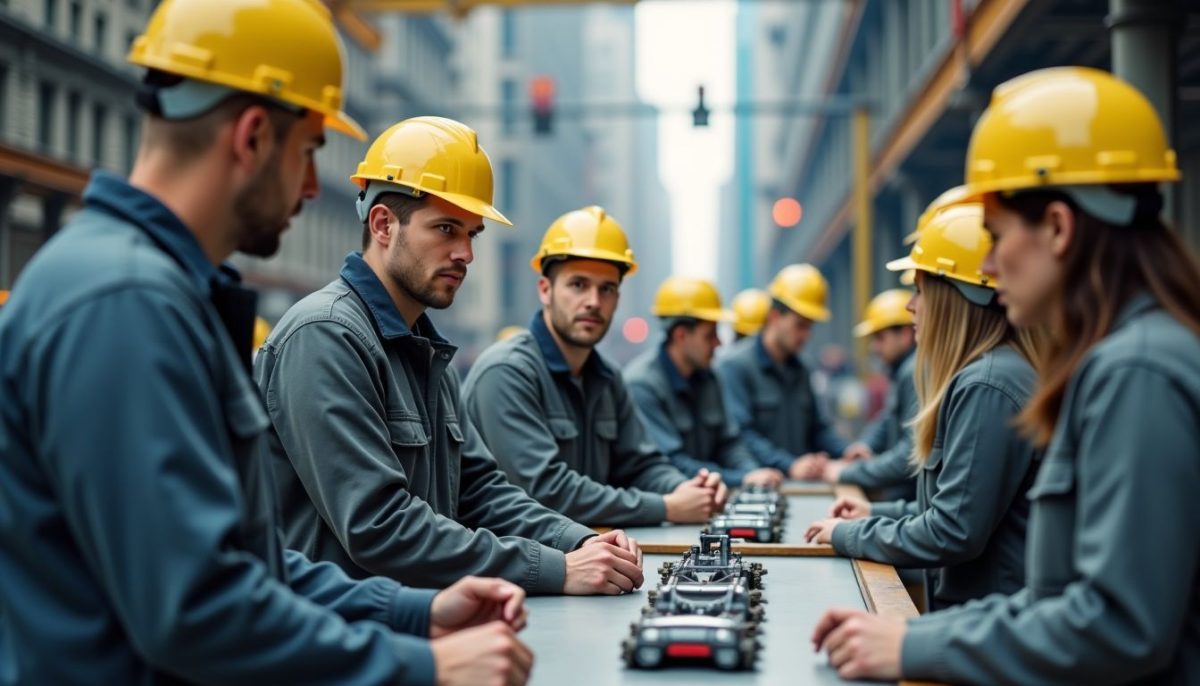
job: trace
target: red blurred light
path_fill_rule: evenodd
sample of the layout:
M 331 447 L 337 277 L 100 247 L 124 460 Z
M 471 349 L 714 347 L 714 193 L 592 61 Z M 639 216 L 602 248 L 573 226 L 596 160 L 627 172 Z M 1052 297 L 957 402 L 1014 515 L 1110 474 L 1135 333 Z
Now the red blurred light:
M 772 210 L 772 217 L 776 224 L 781 227 L 786 228 L 794 227 L 801 221 L 803 214 L 803 210 L 801 205 L 795 198 L 785 197 L 777 200 L 774 204 Z
M 623 336 L 631 343 L 638 344 L 642 343 L 649 337 L 649 325 L 644 318 L 638 317 L 631 317 L 624 322 L 622 329 Z

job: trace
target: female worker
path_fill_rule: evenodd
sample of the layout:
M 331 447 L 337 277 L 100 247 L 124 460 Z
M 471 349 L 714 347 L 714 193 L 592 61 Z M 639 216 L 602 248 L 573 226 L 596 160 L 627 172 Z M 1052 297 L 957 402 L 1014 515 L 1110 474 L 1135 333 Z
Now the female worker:
M 855 611 L 829 610 L 812 636 L 844 677 L 913 678 L 959 683 L 1200 684 L 1200 497 L 1200 275 L 1195 256 L 1160 219 L 1162 197 L 1156 184 L 1179 179 L 1175 160 L 1153 108 L 1139 92 L 1106 73 L 1086 68 L 1058 68 L 1032 72 L 1000 86 L 972 135 L 966 170 L 968 189 L 985 200 L 986 222 L 996 244 L 986 269 L 999 277 L 1010 321 L 1022 326 L 1046 324 L 1051 338 L 1037 390 L 1021 417 L 1022 426 L 1048 450 L 1032 490 L 1025 589 L 907 621 L 877 618 Z
M 935 213 L 920 230 L 910 257 L 888 263 L 890 271 L 916 270 L 916 293 L 909 302 L 918 341 L 915 378 L 919 409 L 913 421 L 913 465 L 918 471 L 917 502 L 872 503 L 851 497 L 837 500 L 831 518 L 812 523 L 805 537 L 814 542 L 831 543 L 838 554 L 889 563 L 896 566 L 924 568 L 928 609 L 941 609 L 996 592 L 1013 593 L 1023 586 L 1028 501 L 1024 498 L 1036 472 L 1036 451 L 1012 424 L 1028 400 L 1035 383 L 1033 337 L 1011 326 L 996 301 L 996 280 L 980 271 L 992 243 L 983 226 L 981 204 L 954 204 Z

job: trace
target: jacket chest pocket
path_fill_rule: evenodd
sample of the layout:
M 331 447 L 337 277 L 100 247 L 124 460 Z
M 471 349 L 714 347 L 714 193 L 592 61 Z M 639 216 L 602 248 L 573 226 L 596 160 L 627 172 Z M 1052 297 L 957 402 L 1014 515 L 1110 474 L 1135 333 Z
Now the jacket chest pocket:
M 1037 596 L 1057 594 L 1075 577 L 1073 551 L 1076 526 L 1077 484 L 1076 465 L 1070 456 L 1060 454 L 1046 457 L 1027 496 L 1031 502 L 1027 539 L 1027 583 Z
M 937 491 L 937 481 L 943 468 L 944 450 L 941 446 L 934 446 L 918 475 L 918 503 L 923 508 L 927 507 Z
M 574 421 L 568 417 L 548 417 L 548 424 L 550 431 L 558 445 L 560 457 L 569 464 L 574 464 L 578 447 L 579 432 Z
M 426 459 L 429 449 L 430 439 L 423 422 L 419 417 L 402 416 L 388 419 L 387 426 L 394 454 L 401 467 L 411 482 L 417 482 L 422 478 L 421 474 L 429 471 L 418 469 L 419 464 Z
M 778 417 L 783 400 L 783 394 L 779 389 L 769 385 L 760 385 L 755 391 L 753 402 L 753 413 L 756 426 L 762 431 L 769 430 Z
M 678 432 L 685 435 L 691 432 L 695 426 L 695 422 L 691 410 L 682 403 L 676 401 L 672 403 L 670 415 L 672 423 Z

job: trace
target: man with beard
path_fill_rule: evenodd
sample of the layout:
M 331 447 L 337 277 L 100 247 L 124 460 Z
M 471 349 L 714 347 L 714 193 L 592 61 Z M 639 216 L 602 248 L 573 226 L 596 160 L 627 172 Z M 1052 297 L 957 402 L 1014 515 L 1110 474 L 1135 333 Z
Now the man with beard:
M 822 416 L 810 380 L 810 372 L 798 356 L 809 340 L 814 321 L 827 321 L 830 315 L 826 303 L 829 284 L 816 268 L 805 263 L 783 267 L 767 288 L 772 301 L 764 326 L 756 336 L 738 341 L 715 367 L 726 395 L 728 409 L 743 438 L 759 463 L 777 468 L 794 479 L 819 479 L 830 454 L 841 456 L 847 447 L 847 441 L 836 434 Z
M 673 276 L 660 285 L 652 311 L 662 322 L 666 334 L 663 343 L 637 357 L 626 369 L 625 378 L 648 432 L 656 444 L 678 469 L 689 473 L 704 469 L 720 473 L 724 482 L 733 485 L 779 486 L 784 476 L 779 470 L 758 465 L 727 416 L 719 382 L 710 370 L 719 341 L 716 323 L 731 320 L 734 315 L 723 307 L 716 287 L 704 279 Z
M 265 397 L 272 424 L 271 459 L 279 485 L 285 536 L 289 545 L 317 559 L 335 562 L 355 577 L 376 573 L 420 586 L 445 586 L 470 573 L 500 576 L 536 593 L 615 594 L 629 592 L 642 584 L 640 549 L 619 530 L 601 535 L 539 504 L 507 480 L 460 410 L 459 380 L 450 362 L 456 349 L 435 330 L 425 310 L 449 308 L 473 258 L 473 240 L 484 231 L 483 218 L 510 223 L 492 204 L 493 182 L 491 163 L 470 127 L 440 117 L 419 117 L 395 124 L 372 144 L 353 178 L 361 190 L 358 207 L 363 226 L 363 252 L 349 254 L 338 278 L 293 306 L 281 319 L 256 358 L 255 377 Z
M 29 262 L 0 318 L 0 646 L 0 683 L 56 684 L 247 683 L 479 683 L 486 679 L 524 683 L 532 657 L 512 633 L 524 624 L 522 589 L 501 580 L 468 579 L 437 595 L 378 578 L 354 582 L 333 565 L 312 563 L 279 541 L 270 473 L 258 457 L 269 421 L 248 372 L 255 298 L 222 263 L 235 249 L 262 257 L 274 252 L 290 217 L 318 192 L 313 157 L 328 127 L 364 139 L 363 130 L 341 111 L 342 47 L 328 9 L 310 0 L 164 0 L 132 47 L 129 61 L 149 69 L 138 101 L 146 111 L 141 144 L 129 180 L 97 171 L 84 193 L 83 209 Z
M 464 400 L 471 421 L 511 479 L 544 504 L 581 522 L 604 525 L 656 524 L 663 522 L 704 522 L 724 500 L 726 489 L 718 474 L 703 470 L 691 479 L 674 467 L 649 441 L 621 375 L 593 349 L 609 329 L 617 305 L 621 281 L 637 269 L 623 228 L 601 208 L 594 206 L 564 214 L 550 226 L 531 265 L 539 275 L 538 287 L 542 308 L 533 318 L 529 330 L 490 347 L 480 356 L 464 381 Z

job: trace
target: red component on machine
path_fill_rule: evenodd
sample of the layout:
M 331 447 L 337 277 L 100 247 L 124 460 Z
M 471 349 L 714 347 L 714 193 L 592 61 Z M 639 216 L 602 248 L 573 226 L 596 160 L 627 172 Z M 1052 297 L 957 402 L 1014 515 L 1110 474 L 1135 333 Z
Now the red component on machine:
M 666 656 L 674 658 L 710 658 L 712 655 L 712 649 L 709 645 L 701 644 L 673 644 L 666 647 Z

